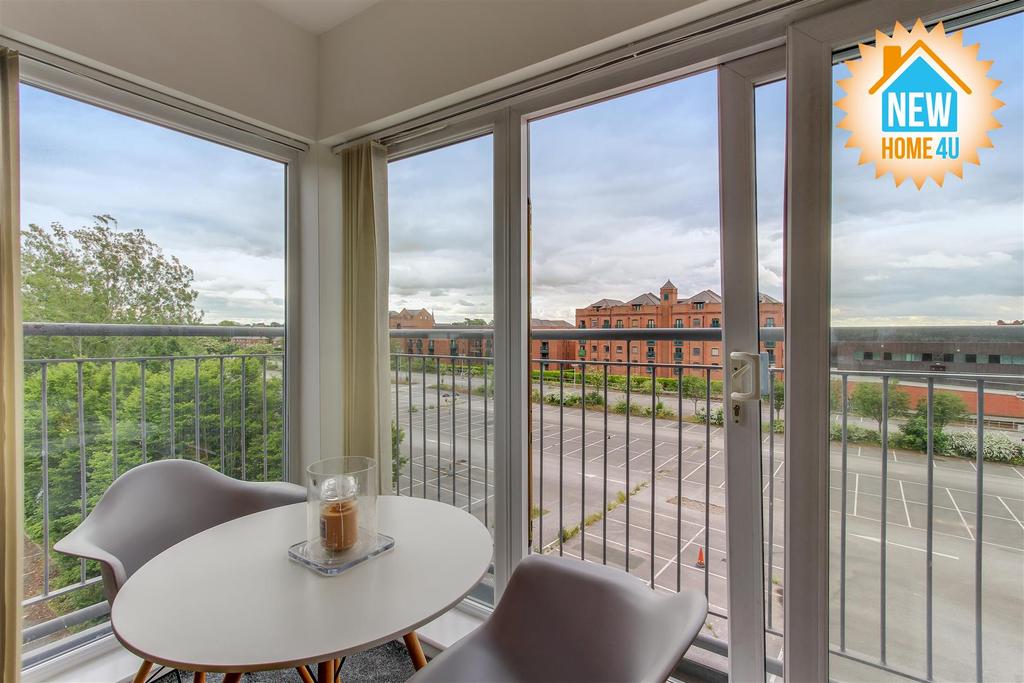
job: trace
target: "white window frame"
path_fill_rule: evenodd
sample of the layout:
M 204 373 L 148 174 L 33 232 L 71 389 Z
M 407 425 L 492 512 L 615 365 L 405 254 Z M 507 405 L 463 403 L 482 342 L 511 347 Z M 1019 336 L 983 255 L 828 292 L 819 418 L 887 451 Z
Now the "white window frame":
M 33 47 L 4 38 L 1 42 L 21 52 L 20 75 L 21 83 L 217 144 L 282 163 L 285 171 L 285 352 L 285 384 L 287 469 L 283 472 L 285 480 L 302 484 L 304 471 L 301 425 L 314 424 L 319 430 L 318 411 L 311 411 L 315 418 L 301 417 L 300 405 L 305 401 L 315 406 L 318 396 L 302 394 L 310 385 L 310 371 L 317 372 L 315 363 L 303 368 L 299 362 L 299 345 L 307 335 L 303 334 L 299 292 L 303 288 L 299 241 L 301 236 L 299 211 L 300 167 L 308 147 L 305 143 L 192 104 Z M 79 664 L 87 658 L 110 648 L 109 634 L 34 664 L 30 671 L 44 674 Z

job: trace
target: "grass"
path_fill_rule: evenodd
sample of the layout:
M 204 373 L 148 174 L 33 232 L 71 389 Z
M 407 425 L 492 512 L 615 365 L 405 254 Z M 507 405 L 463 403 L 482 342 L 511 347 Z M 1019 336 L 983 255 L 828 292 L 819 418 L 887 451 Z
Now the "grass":
M 589 527 L 601 521 L 605 518 L 606 513 L 610 512 L 626 502 L 628 498 L 636 495 L 649 486 L 647 481 L 639 483 L 631 489 L 628 494 L 621 490 L 617 492 L 614 499 L 608 502 L 604 510 L 595 512 L 585 517 L 582 524 L 583 528 Z M 563 544 L 580 534 L 582 527 L 578 524 L 570 527 L 563 527 L 560 531 L 559 536 Z M 533 514 L 538 506 L 531 506 L 531 519 L 535 519 L 538 515 Z
M 530 518 L 531 520 L 539 518 L 543 515 L 548 514 L 549 510 L 545 509 L 541 509 L 538 505 L 533 505 L 530 509 Z

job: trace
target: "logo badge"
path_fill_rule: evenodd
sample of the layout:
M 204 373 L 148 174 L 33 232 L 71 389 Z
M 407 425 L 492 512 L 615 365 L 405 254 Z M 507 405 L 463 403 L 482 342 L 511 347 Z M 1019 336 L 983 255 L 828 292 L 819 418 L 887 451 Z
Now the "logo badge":
M 897 22 L 891 37 L 876 31 L 875 46 L 859 44 L 860 58 L 845 62 L 852 76 L 836 82 L 847 94 L 835 104 L 847 114 L 837 126 L 852 133 L 844 146 L 861 150 L 859 164 L 875 164 L 876 178 L 891 173 L 898 187 L 909 177 L 919 190 L 929 177 L 942 187 L 947 171 L 963 179 L 963 163 L 980 164 L 978 149 L 993 147 L 987 132 L 1002 126 L 992 113 L 1004 104 L 992 95 L 1001 82 L 986 76 L 993 62 L 977 60 L 980 45 L 964 46 L 962 31 L 946 36 L 941 23 L 929 31 L 919 19 L 910 32 Z

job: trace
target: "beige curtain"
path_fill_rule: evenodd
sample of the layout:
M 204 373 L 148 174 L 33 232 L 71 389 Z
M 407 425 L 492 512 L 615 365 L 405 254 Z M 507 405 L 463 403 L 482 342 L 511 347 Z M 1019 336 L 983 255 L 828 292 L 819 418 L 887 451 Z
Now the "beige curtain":
M 343 279 L 342 304 L 342 452 L 347 455 L 375 457 L 379 463 L 380 493 L 390 493 L 392 483 L 389 385 L 388 288 L 387 161 L 384 148 L 371 142 L 342 151 L 342 275 Z
M 23 513 L 22 484 L 22 338 L 20 302 L 19 196 L 18 61 L 16 53 L 0 47 L 0 461 L 0 513 L 3 523 L 3 542 L 0 548 L 2 627 L 0 631 L 0 679 L 12 683 L 20 678 L 21 660 L 22 539 Z

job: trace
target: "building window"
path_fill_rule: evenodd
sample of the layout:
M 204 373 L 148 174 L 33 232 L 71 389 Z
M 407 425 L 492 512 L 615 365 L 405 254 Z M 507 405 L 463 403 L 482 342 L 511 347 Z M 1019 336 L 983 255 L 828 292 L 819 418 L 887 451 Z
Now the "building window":
M 635 328 L 639 326 L 639 320 L 637 319 L 631 319 L 631 327 Z
M 593 318 L 592 317 L 591 322 L 592 327 L 597 327 L 597 318 Z
M 584 329 L 586 329 L 586 322 L 585 320 L 581 320 L 579 323 L 579 328 Z
M 1001 356 L 997 354 L 989 354 L 988 357 L 988 363 L 993 364 L 1001 364 Z
M 619 329 L 623 328 L 623 322 L 621 319 L 615 321 L 615 328 Z
M 598 345 L 594 344 L 592 346 L 592 352 L 596 353 L 598 349 Z
M 774 317 L 767 317 L 765 321 L 765 327 L 773 327 L 775 326 L 775 322 Z
M 692 326 L 695 327 L 701 327 L 701 322 L 700 318 L 694 317 L 692 320 Z
M 674 342 L 674 346 L 677 347 L 681 347 L 683 344 L 683 342 L 678 340 Z
M 635 355 L 636 354 L 638 353 L 638 348 L 636 345 L 632 345 L 631 348 L 631 353 Z
M 765 341 L 764 344 L 765 349 L 774 349 L 776 345 L 776 341 Z
M 697 310 L 703 310 L 704 308 L 704 302 L 695 302 L 694 305 L 694 309 Z
M 633 310 L 638 311 L 642 310 L 641 309 L 641 305 L 639 304 L 634 304 L 633 306 Z
M 602 328 L 609 328 L 610 326 L 610 320 L 607 319 L 602 322 Z
M 701 350 L 699 347 L 695 347 L 692 351 L 692 355 L 695 356 L 700 356 L 701 354 Z
M 711 323 L 711 327 L 714 328 L 719 328 L 720 326 L 720 320 L 717 318 L 712 318 Z
M 604 345 L 604 353 L 609 353 L 610 347 L 609 345 Z
M 891 361 L 892 359 L 892 353 L 890 352 L 883 352 L 883 360 L 886 361 Z
M 863 352 L 863 360 L 874 360 L 874 353 L 870 351 L 867 351 Z
M 950 353 L 944 353 L 943 355 L 942 353 L 942 358 L 943 362 L 953 362 L 954 360 L 954 354 Z
M 647 322 L 647 328 L 654 328 L 655 326 L 655 320 L 653 319 L 648 319 Z
M 584 357 L 586 356 L 586 349 L 584 344 L 580 344 L 579 351 L 579 357 L 583 358 Z
M 975 354 L 965 354 L 965 362 L 968 363 L 976 363 L 977 361 L 977 355 Z
M 717 348 L 712 348 L 711 351 L 711 356 L 714 357 L 719 357 L 720 355 L 720 350 Z
M 435 350 L 434 345 L 434 341 L 429 339 L 428 344 L 428 351 L 430 355 L 433 355 Z
M 929 362 L 933 360 L 933 354 L 931 353 L 922 353 L 921 356 L 921 360 L 924 362 Z
M 623 346 L 621 345 L 617 345 L 616 350 L 617 353 L 622 354 L 623 352 Z
M 681 319 L 676 319 L 674 322 L 674 327 L 677 328 L 683 328 L 683 320 Z

